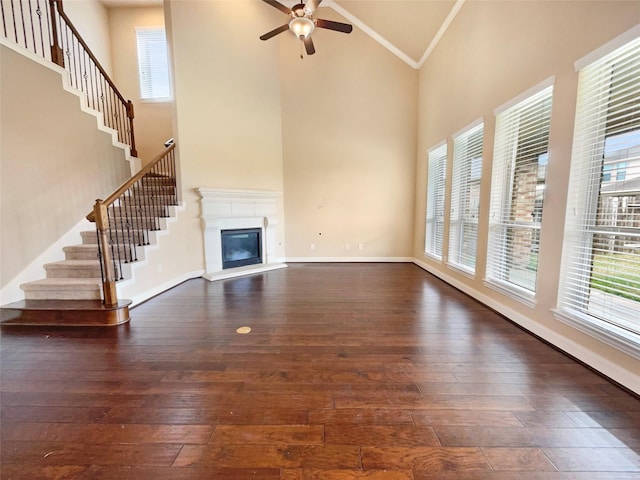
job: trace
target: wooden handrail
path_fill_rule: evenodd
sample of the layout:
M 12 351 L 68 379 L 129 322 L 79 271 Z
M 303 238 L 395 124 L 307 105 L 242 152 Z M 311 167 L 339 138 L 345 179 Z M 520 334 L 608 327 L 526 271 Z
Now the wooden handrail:
M 132 156 L 137 156 L 134 129 L 134 112 L 133 103 L 124 97 L 65 12 L 62 0 L 2 0 L 0 34 L 25 49 L 58 65 L 66 70 L 70 86 L 85 94 L 87 107 L 99 112 L 103 115 L 104 125 L 116 131 L 118 135 L 118 142 L 129 145 Z
M 64 20 L 68 27 L 77 39 L 96 66 L 101 74 L 124 105 L 128 105 L 128 101 L 120 92 L 91 50 L 69 18 L 64 11 L 62 0 L 50 0 L 50 2 L 56 4 L 57 10 L 60 17 Z
M 128 180 L 121 185 L 117 190 L 104 200 L 98 199 L 97 198 L 96 203 L 100 202 L 102 205 L 108 206 L 112 204 L 117 200 L 136 183 L 142 179 L 147 174 L 163 159 L 172 151 L 175 149 L 175 143 L 172 143 L 153 159 L 149 164 L 144 167 Z M 91 222 L 95 222 L 95 211 L 91 211 L 85 218 Z
M 103 288 L 103 300 L 106 305 L 116 305 L 118 301 L 115 283 L 123 278 L 123 264 L 137 261 L 137 246 L 149 245 L 149 231 L 159 229 L 158 218 L 168 216 L 168 205 L 177 205 L 176 185 L 175 144 L 171 143 L 147 165 L 125 182 L 105 200 L 97 199 L 92 211 L 85 217 L 96 224 Z

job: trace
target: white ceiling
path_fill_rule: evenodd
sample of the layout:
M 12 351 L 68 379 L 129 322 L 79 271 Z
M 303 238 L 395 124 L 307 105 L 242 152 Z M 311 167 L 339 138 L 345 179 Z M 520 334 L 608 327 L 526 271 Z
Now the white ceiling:
M 348 21 L 414 68 L 420 68 L 456 15 L 465 0 L 324 0 L 320 8 L 331 8 L 341 15 Z M 163 0 L 100 0 L 108 7 L 152 5 L 161 5 Z M 299 0 L 280 0 L 282 4 L 291 7 Z

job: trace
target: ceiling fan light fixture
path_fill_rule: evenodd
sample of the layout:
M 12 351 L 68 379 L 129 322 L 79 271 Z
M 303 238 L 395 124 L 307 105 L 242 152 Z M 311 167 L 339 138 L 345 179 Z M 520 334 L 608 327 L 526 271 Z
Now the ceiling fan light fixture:
M 292 19 L 289 23 L 289 27 L 292 32 L 299 38 L 307 38 L 313 31 L 315 27 L 314 22 L 310 19 L 306 17 L 297 17 Z

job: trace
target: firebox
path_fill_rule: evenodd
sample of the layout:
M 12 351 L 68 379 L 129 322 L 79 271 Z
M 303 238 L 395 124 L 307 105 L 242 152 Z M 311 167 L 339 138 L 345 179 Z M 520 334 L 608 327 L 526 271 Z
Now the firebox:
M 262 263 L 262 228 L 250 228 L 247 229 L 221 230 L 222 260 L 222 268 L 226 269 Z

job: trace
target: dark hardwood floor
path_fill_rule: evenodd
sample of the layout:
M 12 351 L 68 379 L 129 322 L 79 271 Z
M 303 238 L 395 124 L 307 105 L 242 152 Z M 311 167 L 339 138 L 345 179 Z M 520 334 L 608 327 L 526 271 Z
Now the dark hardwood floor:
M 2 327 L 1 335 L 1 479 L 160 480 L 246 479 L 323 480 L 338 479 L 443 480 L 640 480 L 640 400 L 411 264 L 292 264 L 288 269 L 212 283 L 197 278 L 132 309 L 130 324 L 105 328 Z M 243 325 L 253 329 L 248 335 L 235 333 Z

